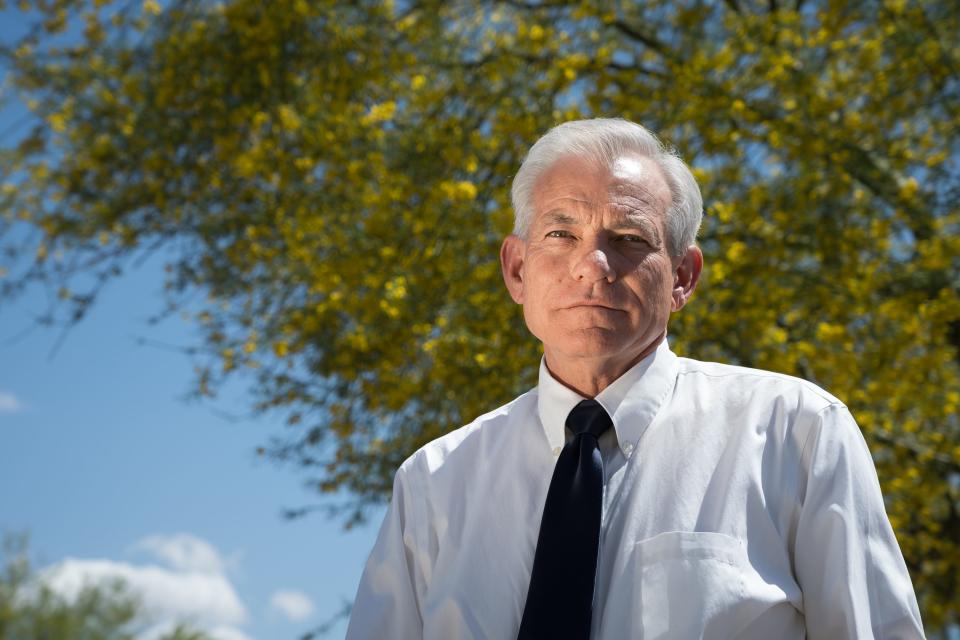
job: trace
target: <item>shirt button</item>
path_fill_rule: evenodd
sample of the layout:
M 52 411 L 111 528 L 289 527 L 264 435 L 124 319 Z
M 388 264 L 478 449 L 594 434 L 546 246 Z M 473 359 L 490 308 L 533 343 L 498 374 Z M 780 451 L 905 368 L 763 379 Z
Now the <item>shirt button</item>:
M 556 447 L 554 448 L 553 449 L 553 454 L 555 455 L 559 455 L 561 452 L 561 447 Z
M 624 453 L 629 456 L 632 452 L 634 448 L 632 444 L 628 443 L 626 443 L 623 448 Z

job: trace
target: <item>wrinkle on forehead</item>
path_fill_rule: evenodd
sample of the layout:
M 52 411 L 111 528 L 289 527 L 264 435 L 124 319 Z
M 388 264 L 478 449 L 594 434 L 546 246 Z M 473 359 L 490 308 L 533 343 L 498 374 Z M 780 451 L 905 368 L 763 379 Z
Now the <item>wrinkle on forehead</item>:
M 643 185 L 631 183 L 619 183 L 610 187 L 611 201 L 608 206 L 616 210 L 625 210 L 629 212 L 642 212 L 654 210 L 663 205 L 657 195 Z
M 663 205 L 669 209 L 672 202 L 672 196 L 666 177 L 660 167 L 651 159 L 643 156 L 629 155 L 624 155 L 617 158 L 613 163 L 610 169 L 610 173 L 613 179 L 611 191 L 623 195 L 628 198 L 633 197 L 648 206 Z
M 655 192 L 649 189 L 646 183 L 640 184 L 632 180 L 618 180 L 608 185 L 605 194 L 565 193 L 559 194 L 550 194 L 551 187 L 547 187 L 543 205 L 552 209 L 562 208 L 568 206 L 581 206 L 586 208 L 595 209 L 602 207 L 609 207 L 616 210 L 621 210 L 641 212 L 655 210 L 660 206 L 669 206 L 669 199 L 666 204 Z
M 535 210 L 543 212 L 540 221 L 556 224 L 577 224 L 586 221 L 579 218 L 586 211 L 606 210 L 615 216 L 613 223 L 616 227 L 640 227 L 653 232 L 659 241 L 658 224 L 652 219 L 668 212 L 672 202 L 672 194 L 661 169 L 654 161 L 646 156 L 628 154 L 617 157 L 611 165 L 605 166 L 574 157 L 560 160 L 543 177 L 534 192 Z M 605 183 L 601 186 L 597 184 L 598 179 Z

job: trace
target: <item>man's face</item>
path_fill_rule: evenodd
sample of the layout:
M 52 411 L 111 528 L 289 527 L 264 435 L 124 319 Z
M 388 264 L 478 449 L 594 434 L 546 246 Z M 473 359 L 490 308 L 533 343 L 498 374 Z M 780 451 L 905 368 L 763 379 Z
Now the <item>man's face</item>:
M 663 339 L 670 313 L 682 307 L 695 286 L 702 258 L 694 246 L 681 257 L 671 257 L 667 247 L 666 215 L 671 202 L 670 189 L 659 167 L 651 159 L 628 154 L 618 159 L 609 170 L 580 158 L 562 158 L 537 181 L 533 196 L 534 215 L 525 241 L 511 235 L 505 242 L 501 255 L 505 280 L 514 300 L 522 305 L 528 329 L 543 342 L 548 366 L 578 363 L 612 370 L 618 376 L 652 350 Z

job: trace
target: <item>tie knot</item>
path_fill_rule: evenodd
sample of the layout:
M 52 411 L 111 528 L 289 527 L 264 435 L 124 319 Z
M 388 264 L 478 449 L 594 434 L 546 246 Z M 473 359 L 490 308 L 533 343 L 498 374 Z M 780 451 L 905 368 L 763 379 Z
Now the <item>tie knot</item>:
M 603 407 L 593 399 L 582 401 L 572 409 L 566 420 L 566 426 L 576 435 L 588 433 L 598 439 L 612 424 L 611 419 Z

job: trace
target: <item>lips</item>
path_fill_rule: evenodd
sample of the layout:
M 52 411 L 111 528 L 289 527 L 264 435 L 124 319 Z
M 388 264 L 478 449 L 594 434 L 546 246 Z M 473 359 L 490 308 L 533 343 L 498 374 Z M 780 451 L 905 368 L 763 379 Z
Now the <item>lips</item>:
M 621 309 L 615 307 L 610 305 L 589 301 L 591 302 L 585 302 L 577 303 L 564 307 L 568 309 L 581 308 L 593 308 L 606 310 L 611 311 L 621 311 Z

